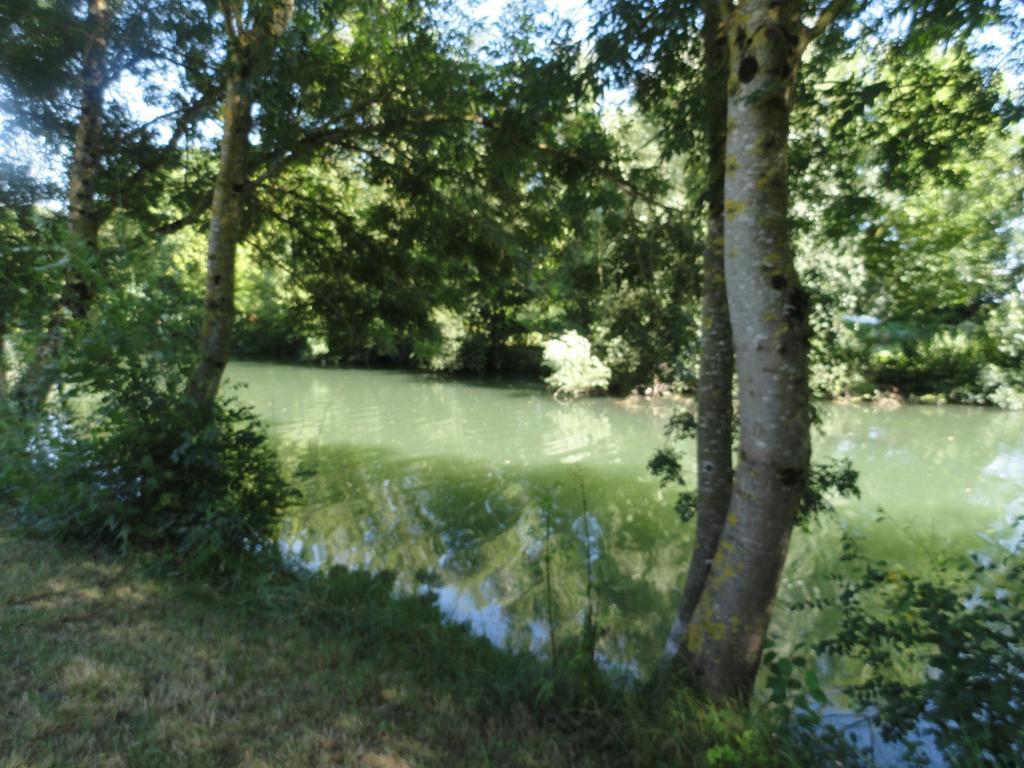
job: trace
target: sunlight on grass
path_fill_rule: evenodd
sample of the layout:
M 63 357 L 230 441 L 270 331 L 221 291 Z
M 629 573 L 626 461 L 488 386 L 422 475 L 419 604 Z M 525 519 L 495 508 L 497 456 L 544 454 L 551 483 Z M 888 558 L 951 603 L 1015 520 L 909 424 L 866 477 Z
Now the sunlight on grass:
M 561 732 L 540 730 L 526 712 L 488 710 L 474 694 L 459 695 L 457 676 L 437 675 L 428 658 L 419 669 L 408 654 L 394 654 L 390 665 L 380 663 L 389 652 L 387 638 L 296 621 L 296 614 L 249 610 L 245 601 L 201 588 L 159 584 L 138 562 L 113 560 L 14 535 L 0 528 L 0 566 L 6 575 L 0 587 L 0 660 L 7 672 L 0 680 L 0 700 L 6 702 L 0 726 L 0 767 L 38 766 L 205 765 L 286 766 L 345 765 L 390 768 L 413 765 L 566 765 L 576 747 Z

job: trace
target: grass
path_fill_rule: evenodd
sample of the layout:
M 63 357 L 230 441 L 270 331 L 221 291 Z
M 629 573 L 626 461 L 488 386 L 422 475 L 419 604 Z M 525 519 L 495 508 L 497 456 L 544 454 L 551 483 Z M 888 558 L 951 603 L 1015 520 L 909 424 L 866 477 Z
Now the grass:
M 424 626 L 414 609 L 405 628 L 396 628 L 394 607 L 375 632 L 363 619 L 364 609 L 343 609 L 329 622 L 308 604 L 269 610 L 276 598 L 299 594 L 288 587 L 226 593 L 164 580 L 138 559 L 116 559 L 62 544 L 25 538 L 8 526 L 0 529 L 0 697 L 0 766 L 303 766 L 332 765 L 377 767 L 474 765 L 598 765 L 605 761 L 564 731 L 545 724 L 515 698 L 519 691 L 472 683 L 483 661 L 508 668 L 515 656 L 504 660 L 455 627 Z
M 67 766 L 356 766 L 363 768 L 483 766 L 757 766 L 841 765 L 783 738 L 775 723 L 731 711 L 698 706 L 685 697 L 661 698 L 574 678 L 550 679 L 550 670 L 535 657 L 500 652 L 462 627 L 442 623 L 434 605 L 421 598 L 393 598 L 390 581 L 355 572 L 312 578 L 271 575 L 228 591 L 168 577 L 165 560 L 143 555 L 118 556 L 78 545 L 28 537 L 0 514 L 0 768 Z

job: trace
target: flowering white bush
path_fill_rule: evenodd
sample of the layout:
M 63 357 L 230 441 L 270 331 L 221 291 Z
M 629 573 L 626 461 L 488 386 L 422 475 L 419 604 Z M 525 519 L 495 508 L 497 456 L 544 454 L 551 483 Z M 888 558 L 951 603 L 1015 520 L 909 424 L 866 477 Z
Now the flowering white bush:
M 543 363 L 554 372 L 544 380 L 559 393 L 569 394 L 574 396 L 584 394 L 592 390 L 606 388 L 610 380 L 611 371 L 602 361 L 591 353 L 591 344 L 587 339 L 575 331 L 569 331 L 556 338 L 545 341 L 543 351 Z

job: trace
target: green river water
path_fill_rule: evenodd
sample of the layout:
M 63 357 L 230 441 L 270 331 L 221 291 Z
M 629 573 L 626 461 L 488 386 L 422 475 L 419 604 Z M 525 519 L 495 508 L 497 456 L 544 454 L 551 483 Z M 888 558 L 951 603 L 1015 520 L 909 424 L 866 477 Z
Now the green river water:
M 448 381 L 406 372 L 324 369 L 255 363 L 232 363 L 227 379 L 246 386 L 235 394 L 267 421 L 285 463 L 316 473 L 301 482 L 305 500 L 287 518 L 284 546 L 312 569 L 332 564 L 397 572 L 399 585 L 412 591 L 431 583 L 443 611 L 499 644 L 547 653 L 550 644 L 548 606 L 553 606 L 556 642 L 579 631 L 586 602 L 589 557 L 596 619 L 603 632 L 597 649 L 606 666 L 643 674 L 658 658 L 670 626 L 693 535 L 692 524 L 682 525 L 672 508 L 676 492 L 660 488 L 645 466 L 664 441 L 663 427 L 674 406 L 666 401 L 630 406 L 606 397 L 559 404 L 543 388 L 531 384 Z M 1024 510 L 1024 415 L 982 408 L 909 406 L 893 409 L 822 404 L 823 433 L 815 439 L 815 455 L 848 457 L 860 473 L 861 499 L 840 502 L 837 517 L 796 533 L 771 631 L 782 649 L 822 636 L 835 617 L 789 608 L 794 601 L 827 593 L 842 528 L 861 536 L 867 553 L 924 573 L 943 555 L 979 549 L 987 536 L 1005 537 Z M 549 555 L 553 589 L 549 602 L 544 575 Z M 826 679 L 853 674 L 825 670 Z

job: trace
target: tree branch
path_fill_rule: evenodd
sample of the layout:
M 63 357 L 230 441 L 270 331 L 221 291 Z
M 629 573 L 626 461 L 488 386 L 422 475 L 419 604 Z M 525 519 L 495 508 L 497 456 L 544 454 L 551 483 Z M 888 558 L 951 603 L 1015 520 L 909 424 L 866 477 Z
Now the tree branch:
M 454 116 L 428 113 L 400 121 L 393 121 L 389 123 L 369 123 L 337 127 L 324 126 L 307 132 L 293 143 L 293 147 L 266 160 L 264 173 L 257 177 L 257 182 L 276 176 L 290 165 L 313 154 L 321 149 L 336 146 L 369 154 L 373 154 L 364 147 L 354 145 L 353 141 L 354 137 L 373 137 L 382 142 L 388 137 L 396 135 L 400 130 L 423 125 L 437 125 L 445 123 L 470 123 L 492 128 L 493 122 L 490 118 L 480 115 L 458 115 Z
M 849 0 L 830 0 L 811 27 L 803 26 L 801 37 L 801 48 L 805 48 L 808 44 L 821 35 L 837 18 L 845 9 L 848 4 Z
M 732 0 L 710 0 L 717 5 L 720 23 L 724 24 L 728 24 L 733 8 L 733 4 Z

